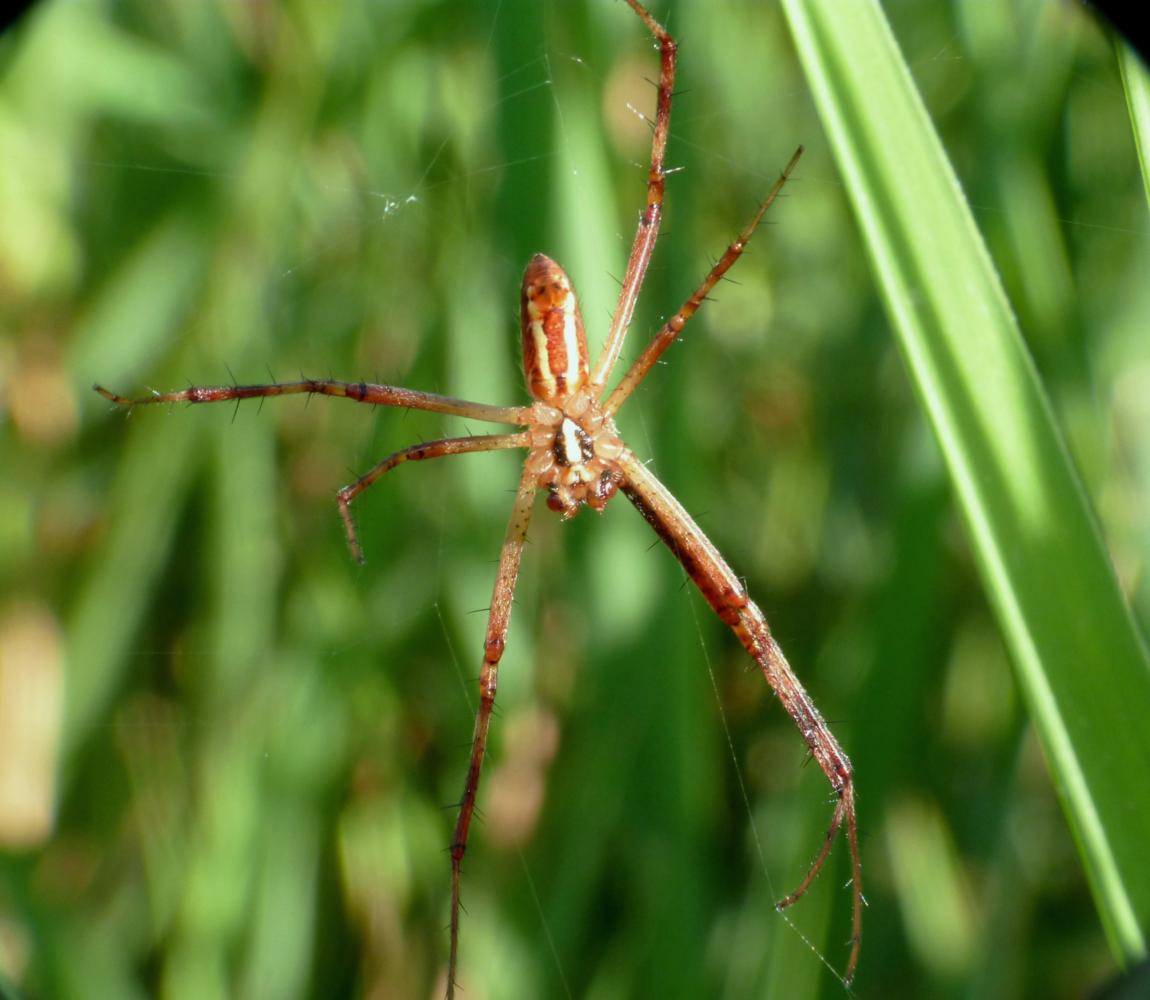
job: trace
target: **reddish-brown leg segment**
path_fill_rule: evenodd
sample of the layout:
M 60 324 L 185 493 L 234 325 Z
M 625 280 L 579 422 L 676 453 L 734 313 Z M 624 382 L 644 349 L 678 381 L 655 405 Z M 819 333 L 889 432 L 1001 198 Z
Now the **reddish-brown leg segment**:
M 515 434 L 471 436 L 436 440 L 407 447 L 396 452 L 381 461 L 353 484 L 344 487 L 337 493 L 337 503 L 352 554 L 358 562 L 363 563 L 364 559 L 350 511 L 351 501 L 375 483 L 386 473 L 402 463 L 473 452 L 483 452 L 529 446 L 529 436 L 527 431 Z
M 473 816 L 496 691 L 499 664 L 504 652 L 512 601 L 535 493 L 534 475 L 526 468 L 521 479 L 502 549 L 490 609 L 484 647 L 484 658 L 479 680 L 480 700 L 477 712 L 471 755 L 451 849 L 452 869 L 452 887 L 447 998 L 451 1000 L 454 995 L 457 967 L 461 897 L 461 868 Z
M 662 354 L 677 337 L 715 285 L 743 253 L 751 236 L 789 178 L 804 151 L 801 145 L 795 152 L 755 214 L 681 308 L 661 328 L 611 393 L 604 405 L 604 411 L 612 416 L 655 365 Z
M 651 159 L 648 175 L 647 203 L 641 215 L 612 322 L 603 350 L 592 374 L 592 388 L 597 393 L 605 385 L 618 358 L 653 251 L 660 227 L 665 190 L 665 154 L 669 128 L 678 44 L 637 0 L 627 0 L 628 4 L 640 17 L 659 45 L 661 58 L 656 117 L 654 121 Z
M 807 890 L 825 862 L 838 830 L 845 824 L 851 858 L 853 901 L 851 952 L 843 978 L 849 985 L 857 964 L 861 937 L 862 889 L 852 771 L 850 762 L 776 643 L 761 611 L 749 598 L 743 584 L 686 511 L 654 475 L 627 449 L 616 461 L 624 477 L 620 488 L 670 549 L 720 618 L 731 628 L 758 665 L 802 735 L 810 751 L 831 784 L 838 801 L 822 847 L 798 888 L 776 904 L 781 909 L 797 901 Z
M 500 407 L 393 386 L 362 382 L 348 382 L 330 379 L 303 379 L 295 382 L 207 387 L 192 386 L 187 389 L 135 398 L 123 397 L 97 384 L 92 387 L 105 398 L 118 405 L 129 406 L 182 402 L 197 404 L 296 394 L 315 394 L 332 396 L 366 404 L 430 411 L 490 422 L 526 426 L 532 422 L 531 407 Z

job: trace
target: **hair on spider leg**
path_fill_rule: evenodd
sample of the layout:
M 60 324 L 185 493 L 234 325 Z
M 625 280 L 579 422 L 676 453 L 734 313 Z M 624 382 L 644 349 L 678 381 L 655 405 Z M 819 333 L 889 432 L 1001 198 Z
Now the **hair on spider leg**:
M 648 116 L 642 111 L 627 101 L 625 107 L 639 118 L 653 133 L 656 127 L 656 121 Z M 637 166 L 643 166 L 640 164 L 634 164 Z
M 462 798 L 445 803 L 441 803 L 439 808 L 444 811 L 453 810 L 458 810 L 463 801 Z M 471 745 L 470 739 L 466 743 L 462 742 L 457 745 L 455 749 L 460 751 L 469 750 Z M 477 804 L 474 811 L 476 818 L 481 818 L 483 815 L 480 808 Z M 450 852 L 451 846 L 450 844 L 442 849 L 446 852 Z
M 462 914 L 470 914 L 462 898 L 462 893 L 459 900 L 459 907 Z M 481 822 L 481 817 L 477 808 L 475 811 L 475 818 L 477 822 Z M 450 847 L 447 852 L 450 853 Z M 462 873 L 462 866 L 460 870 Z

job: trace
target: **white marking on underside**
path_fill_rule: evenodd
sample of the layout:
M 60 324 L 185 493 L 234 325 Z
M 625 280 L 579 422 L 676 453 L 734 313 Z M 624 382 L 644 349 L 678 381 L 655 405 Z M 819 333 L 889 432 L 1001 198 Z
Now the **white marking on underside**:
M 564 418 L 560 428 L 560 438 L 563 454 L 566 460 L 565 464 L 569 466 L 577 465 L 583 463 L 583 453 L 579 428 L 570 418 Z

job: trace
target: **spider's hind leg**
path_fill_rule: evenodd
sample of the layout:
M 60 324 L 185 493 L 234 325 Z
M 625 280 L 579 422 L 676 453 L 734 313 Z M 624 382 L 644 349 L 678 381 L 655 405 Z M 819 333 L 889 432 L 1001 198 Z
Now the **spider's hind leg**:
M 502 549 L 490 609 L 484 647 L 484 660 L 480 675 L 480 703 L 477 712 L 470 760 L 451 849 L 452 887 L 447 998 L 451 1000 L 454 994 L 458 963 L 461 898 L 461 867 L 474 814 L 480 776 L 485 754 L 498 677 L 498 667 L 504 651 L 512 602 L 535 493 L 535 475 L 528 469 L 524 469 Z

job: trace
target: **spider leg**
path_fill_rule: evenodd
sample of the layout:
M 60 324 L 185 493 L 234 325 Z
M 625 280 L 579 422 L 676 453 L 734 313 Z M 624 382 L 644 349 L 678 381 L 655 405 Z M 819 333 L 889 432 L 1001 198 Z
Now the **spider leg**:
M 604 412 L 612 416 L 646 376 L 665 350 L 677 338 L 688 321 L 698 309 L 711 290 L 741 255 L 756 228 L 790 176 L 803 152 L 801 145 L 795 152 L 755 214 L 677 313 L 665 323 L 612 392 L 604 405 Z
M 340 489 L 337 495 L 337 502 L 340 516 L 343 522 L 350 550 L 357 562 L 363 563 L 364 559 L 350 511 L 351 501 L 375 483 L 386 473 L 402 463 L 459 454 L 499 450 L 530 446 L 527 432 L 514 434 L 471 436 L 436 440 L 407 447 L 398 451 L 383 459 L 354 483 Z
M 536 488 L 534 474 L 525 468 L 518 490 L 502 548 L 490 609 L 484 647 L 484 658 L 479 680 L 480 695 L 469 765 L 451 849 L 452 869 L 452 890 L 450 924 L 450 946 L 447 993 L 448 1000 L 454 996 L 458 956 L 460 915 L 461 865 L 465 853 L 476 801 L 481 769 L 486 750 L 490 720 L 496 694 L 498 667 L 504 651 L 513 596 Z
M 618 358 L 654 248 L 661 222 L 666 173 L 664 164 L 669 128 L 677 55 L 677 44 L 660 23 L 636 0 L 627 0 L 628 4 L 643 21 L 658 43 L 660 50 L 660 76 L 648 179 L 647 203 L 641 215 L 610 329 L 601 354 L 592 373 L 592 390 L 597 395 L 607 381 Z
M 777 902 L 776 907 L 781 910 L 795 903 L 804 895 L 819 873 L 828 857 L 837 833 L 844 827 L 850 855 L 852 891 L 852 931 L 848 961 L 842 978 L 849 986 L 856 970 L 861 942 L 861 927 L 863 902 L 853 772 L 851 763 L 790 666 L 773 636 L 761 610 L 749 600 L 734 630 L 757 663 L 806 741 L 811 752 L 826 776 L 838 800 L 821 847 L 803 879 L 795 890 Z
M 148 396 L 134 399 L 118 395 L 98 384 L 92 387 L 103 397 L 120 406 L 130 406 L 175 402 L 204 403 L 297 394 L 322 394 L 368 404 L 429 411 L 470 418 L 486 422 L 526 425 L 531 422 L 531 407 L 500 407 L 388 385 L 360 382 L 348 382 L 332 379 L 303 379 L 293 382 L 207 387 L 194 386 L 183 390 L 165 393 L 154 393 Z
M 670 549 L 719 617 L 734 631 L 793 720 L 837 796 L 836 808 L 820 851 L 797 889 L 776 904 L 780 909 L 795 903 L 808 889 L 826 861 L 837 832 L 845 826 L 851 859 L 853 902 L 851 950 L 842 980 L 849 984 L 856 969 L 861 939 L 862 889 L 852 765 L 778 646 L 760 609 L 749 598 L 742 583 L 688 513 L 636 456 L 626 448 L 616 462 L 624 477 L 620 488 Z

